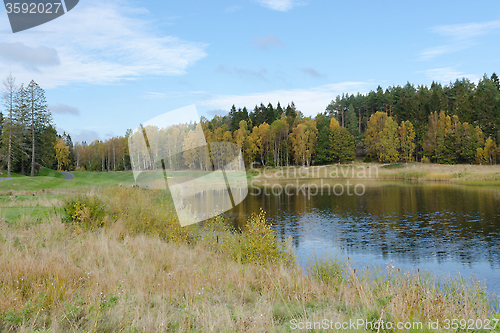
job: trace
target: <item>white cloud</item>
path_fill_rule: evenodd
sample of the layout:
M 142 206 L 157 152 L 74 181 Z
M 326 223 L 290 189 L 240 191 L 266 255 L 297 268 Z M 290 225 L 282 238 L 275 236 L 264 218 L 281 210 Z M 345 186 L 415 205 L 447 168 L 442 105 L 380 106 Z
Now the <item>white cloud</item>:
M 461 39 L 461 40 L 474 38 L 483 35 L 491 33 L 496 31 L 500 31 L 500 20 L 493 21 L 479 23 L 475 23 L 459 24 L 438 26 L 431 28 L 431 31 L 437 33 L 441 35 L 450 37 L 456 39 Z
M 278 101 L 284 106 L 293 101 L 299 110 L 303 112 L 306 116 L 314 116 L 318 113 L 322 113 L 333 98 L 344 93 L 366 93 L 372 84 L 365 82 L 342 82 L 344 83 L 322 85 L 318 87 L 307 89 L 277 90 L 268 92 L 256 93 L 244 95 L 225 95 L 217 96 L 198 103 L 211 109 L 229 110 L 233 104 L 239 107 L 245 106 L 251 109 L 256 105 L 263 103 L 266 105 L 270 102 L 275 105 Z
M 190 66 L 206 56 L 205 50 L 206 44 L 184 41 L 172 36 L 164 36 L 150 28 L 155 25 L 144 17 L 144 10 L 125 7 L 122 2 L 89 0 L 63 16 L 39 27 L 15 34 L 2 35 L 3 43 L 20 43 L 21 48 L 53 50 L 61 63 L 46 69 L 38 67 L 38 73 L 31 71 L 24 66 L 29 59 L 21 63 L 0 63 L 0 73 L 12 72 L 21 83 L 33 79 L 44 88 L 51 88 L 72 83 L 105 84 L 146 75 L 183 75 Z M 8 23 L 4 21 L 0 26 L 0 30 L 9 30 Z
M 480 78 L 473 74 L 466 74 L 457 70 L 452 67 L 445 67 L 441 68 L 436 68 L 418 72 L 419 73 L 424 73 L 426 77 L 430 80 L 442 83 L 443 84 L 447 84 L 461 78 L 465 77 L 474 82 L 478 82 L 479 79 Z
M 261 5 L 267 8 L 274 10 L 285 12 L 289 10 L 298 5 L 302 4 L 302 2 L 295 0 L 257 0 Z
M 53 113 L 60 114 L 66 114 L 79 115 L 80 113 L 79 109 L 65 104 L 59 103 L 58 104 L 49 106 L 49 108 Z
M 472 44 L 472 43 L 465 44 L 461 43 L 458 43 L 454 45 L 443 45 L 426 49 L 420 53 L 419 58 L 419 60 L 425 61 L 426 60 L 431 60 L 439 56 L 456 52 L 467 48 L 473 45 Z
M 274 46 L 282 46 L 282 41 L 276 37 L 270 34 L 271 35 L 265 36 L 258 36 L 254 38 L 253 39 L 253 44 L 257 47 L 261 49 L 267 49 Z
M 477 37 L 500 32 L 500 20 L 495 21 L 491 21 L 479 23 L 456 24 L 450 25 L 435 26 L 429 30 L 433 33 L 438 34 L 449 39 L 446 44 L 426 49 L 419 54 L 419 60 L 431 60 L 439 56 L 456 52 L 469 48 L 477 44 Z

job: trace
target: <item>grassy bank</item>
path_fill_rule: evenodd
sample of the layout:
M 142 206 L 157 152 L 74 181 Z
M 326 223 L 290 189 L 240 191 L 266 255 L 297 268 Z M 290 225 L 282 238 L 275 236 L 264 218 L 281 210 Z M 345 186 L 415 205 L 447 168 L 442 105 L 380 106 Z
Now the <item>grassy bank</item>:
M 422 322 L 425 329 L 428 322 L 439 320 L 443 329 L 446 319 L 487 319 L 500 318 L 488 306 L 485 293 L 480 285 L 459 280 L 438 280 L 426 273 L 401 271 L 389 264 L 382 271 L 371 268 L 360 268 L 337 259 L 315 260 L 304 270 L 296 265 L 290 243 L 278 241 L 262 214 L 253 216 L 243 232 L 232 232 L 219 217 L 204 224 L 181 228 L 178 224 L 168 193 L 122 186 L 88 190 L 67 196 L 51 193 L 28 197 L 4 196 L 0 206 L 52 207 L 51 211 L 35 220 L 23 215 L 0 222 L 0 331 L 12 332 L 289 332 L 301 324 L 320 322 L 324 319 L 340 322 L 359 319 L 371 322 Z M 367 331 L 363 326 L 348 331 Z M 401 331 L 374 328 L 373 331 Z M 415 329 L 416 332 L 437 330 Z
M 303 168 L 298 167 L 294 167 L 278 169 L 274 168 L 265 169 L 255 169 L 251 171 L 254 180 L 259 179 L 266 180 L 322 178 L 344 179 L 396 180 L 419 181 L 442 181 L 454 183 L 477 185 L 500 185 L 500 165 L 454 165 L 411 163 L 391 164 L 369 163 L 363 163 L 355 161 L 354 163 L 307 167 Z

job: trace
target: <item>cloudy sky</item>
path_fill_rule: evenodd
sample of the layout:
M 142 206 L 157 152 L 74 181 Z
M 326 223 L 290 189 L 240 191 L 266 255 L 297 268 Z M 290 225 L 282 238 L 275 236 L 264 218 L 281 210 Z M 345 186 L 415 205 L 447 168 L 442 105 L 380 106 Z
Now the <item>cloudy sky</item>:
M 474 5 L 469 1 L 382 1 L 272 0 L 194 1 L 82 0 L 73 10 L 55 20 L 35 28 L 13 34 L 5 11 L 0 14 L 0 75 L 4 78 L 11 72 L 19 84 L 34 80 L 44 88 L 58 130 L 70 133 L 74 141 L 103 139 L 124 134 L 127 128 L 133 128 L 160 114 L 192 104 L 196 105 L 200 114 L 209 117 L 227 112 L 232 105 L 251 108 L 260 103 L 285 104 L 292 102 L 306 115 L 314 115 L 324 111 L 330 100 L 343 93 L 365 93 L 380 86 L 404 85 L 408 81 L 416 85 L 429 85 L 433 80 L 446 84 L 464 76 L 475 82 L 485 74 L 500 73 L 500 1 L 486 0 Z

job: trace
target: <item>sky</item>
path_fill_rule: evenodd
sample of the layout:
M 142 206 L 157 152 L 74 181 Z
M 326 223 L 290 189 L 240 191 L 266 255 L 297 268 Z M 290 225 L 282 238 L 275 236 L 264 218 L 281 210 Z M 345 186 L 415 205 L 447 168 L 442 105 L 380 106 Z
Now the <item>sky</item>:
M 58 131 L 69 133 L 75 142 L 101 140 L 124 135 L 125 131 L 169 111 L 194 104 L 200 115 L 208 118 L 226 114 L 233 105 L 250 109 L 260 103 L 276 105 L 278 101 L 284 106 L 293 101 L 304 115 L 313 116 L 323 111 L 332 99 L 343 93 L 366 93 L 380 85 L 383 89 L 395 85 L 429 85 L 434 81 L 446 84 L 464 77 L 476 82 L 485 74 L 500 73 L 500 1 L 485 0 L 475 4 L 469 1 L 431 1 L 353 0 L 347 1 L 321 0 L 233 0 L 195 1 L 81 0 L 76 7 L 61 17 L 40 26 L 13 34 L 6 13 L 0 13 L 0 79 L 11 73 L 19 84 L 35 80 L 45 91 L 48 104 Z

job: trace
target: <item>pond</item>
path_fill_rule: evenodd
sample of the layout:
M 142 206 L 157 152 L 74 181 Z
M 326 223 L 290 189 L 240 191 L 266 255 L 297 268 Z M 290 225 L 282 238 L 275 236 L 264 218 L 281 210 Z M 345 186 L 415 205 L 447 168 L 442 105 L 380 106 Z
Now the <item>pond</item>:
M 292 236 L 299 259 L 303 264 L 312 255 L 339 255 L 354 261 L 357 265 L 385 267 L 392 259 L 395 266 L 410 269 L 426 269 L 433 273 L 455 276 L 460 273 L 465 279 L 475 275 L 480 282 L 485 281 L 489 294 L 500 294 L 500 188 L 457 185 L 446 183 L 414 183 L 408 182 L 319 180 L 270 181 L 264 186 L 251 184 L 247 198 L 233 209 L 224 215 L 237 226 L 242 226 L 250 215 L 262 208 L 278 235 L 283 239 Z

